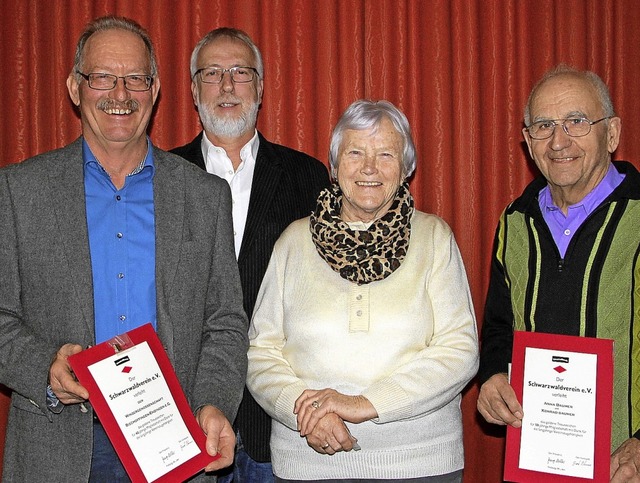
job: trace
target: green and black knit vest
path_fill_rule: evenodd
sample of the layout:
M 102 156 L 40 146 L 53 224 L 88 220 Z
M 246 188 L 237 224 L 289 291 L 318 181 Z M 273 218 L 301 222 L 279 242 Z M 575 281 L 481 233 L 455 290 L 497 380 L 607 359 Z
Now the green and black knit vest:
M 510 289 L 515 330 L 537 331 L 614 339 L 614 376 L 612 449 L 616 448 L 640 428 L 640 269 L 638 262 L 640 248 L 639 239 L 640 201 L 631 199 L 604 203 L 575 234 L 564 259 L 560 258 L 550 233 L 544 222 L 508 208 L 500 219 L 497 240 L 497 254 L 499 262 L 505 267 L 506 282 Z

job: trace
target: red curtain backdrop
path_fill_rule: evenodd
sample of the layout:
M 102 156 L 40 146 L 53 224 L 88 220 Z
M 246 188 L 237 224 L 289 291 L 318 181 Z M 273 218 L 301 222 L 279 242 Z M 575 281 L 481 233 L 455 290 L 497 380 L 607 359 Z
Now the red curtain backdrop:
M 466 265 L 479 325 L 487 286 L 492 238 L 499 213 L 537 173 L 522 143 L 522 110 L 531 86 L 549 67 L 561 62 L 596 71 L 609 84 L 617 111 L 623 121 L 622 140 L 615 157 L 638 163 L 640 156 L 640 97 L 636 88 L 640 73 L 640 10 L 637 0 L 196 0 L 186 1 L 164 0 L 0 0 L 0 106 L 0 166 L 16 163 L 32 155 L 68 144 L 80 134 L 78 117 L 68 97 L 65 82 L 71 67 L 76 41 L 87 21 L 107 13 L 131 17 L 148 29 L 156 45 L 162 86 L 150 132 L 153 142 L 165 150 L 190 141 L 200 129 L 190 93 L 189 60 L 192 47 L 207 31 L 223 25 L 244 29 L 262 50 L 265 62 L 265 91 L 258 127 L 269 139 L 307 152 L 326 162 L 330 131 L 345 107 L 357 98 L 388 99 L 400 107 L 410 119 L 420 159 L 410 187 L 419 209 L 441 215 L 453 228 Z M 481 424 L 475 408 L 478 387 L 471 383 L 463 399 L 466 455 L 465 482 L 501 482 L 504 439 L 500 429 Z M 0 397 L 6 414 L 7 396 Z

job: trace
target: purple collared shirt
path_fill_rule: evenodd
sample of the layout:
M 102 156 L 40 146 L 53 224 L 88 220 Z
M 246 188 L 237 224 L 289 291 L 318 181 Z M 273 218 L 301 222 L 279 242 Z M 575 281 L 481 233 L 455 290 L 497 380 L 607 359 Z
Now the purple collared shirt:
M 574 234 L 586 219 L 613 191 L 623 180 L 625 175 L 617 171 L 611 162 L 609 169 L 600 183 L 578 203 L 569 206 L 567 216 L 562 212 L 553 201 L 547 184 L 539 193 L 539 204 L 543 217 L 549 228 L 562 258 L 564 258 L 569 244 Z

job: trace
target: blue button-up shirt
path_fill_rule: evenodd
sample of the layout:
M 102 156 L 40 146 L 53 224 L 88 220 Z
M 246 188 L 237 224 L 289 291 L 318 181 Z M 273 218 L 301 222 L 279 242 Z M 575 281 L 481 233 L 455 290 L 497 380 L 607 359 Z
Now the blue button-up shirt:
M 142 169 L 138 172 L 127 176 L 123 187 L 118 190 L 84 141 L 83 142 L 84 176 L 87 220 L 92 268 L 96 343 L 100 343 L 149 322 L 156 326 L 155 255 L 155 235 L 153 189 L 154 164 L 152 145 L 149 139 L 147 152 Z

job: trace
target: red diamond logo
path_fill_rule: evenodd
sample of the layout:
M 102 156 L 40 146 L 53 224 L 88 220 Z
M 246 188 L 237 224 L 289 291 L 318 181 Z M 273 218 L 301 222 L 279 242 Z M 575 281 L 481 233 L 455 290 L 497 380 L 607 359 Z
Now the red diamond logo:
M 127 373 L 129 373 L 132 369 L 132 367 L 130 366 L 125 366 L 124 368 L 123 366 L 122 372 Z
M 566 369 L 565 368 L 561 366 L 558 366 L 554 368 L 555 371 L 559 373 L 562 373 L 566 371 Z

